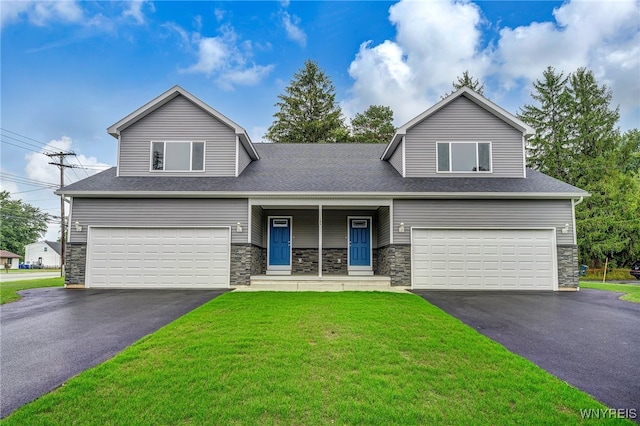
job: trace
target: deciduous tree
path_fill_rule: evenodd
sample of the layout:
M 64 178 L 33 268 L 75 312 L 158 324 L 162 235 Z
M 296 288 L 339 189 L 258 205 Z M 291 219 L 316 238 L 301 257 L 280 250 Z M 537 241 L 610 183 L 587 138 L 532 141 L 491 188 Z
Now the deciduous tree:
M 47 231 L 47 221 L 49 216 L 38 209 L 20 200 L 11 200 L 9 192 L 3 190 L 0 194 L 0 247 L 5 250 L 11 251 L 24 257 L 24 246 L 37 241 Z

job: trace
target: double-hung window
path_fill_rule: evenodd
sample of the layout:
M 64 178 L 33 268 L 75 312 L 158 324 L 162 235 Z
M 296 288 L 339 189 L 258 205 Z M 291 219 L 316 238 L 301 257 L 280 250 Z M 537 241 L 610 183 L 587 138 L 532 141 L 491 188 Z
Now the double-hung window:
M 491 142 L 437 142 L 437 172 L 491 172 Z
M 204 171 L 204 160 L 205 142 L 175 142 L 151 142 L 151 171 Z

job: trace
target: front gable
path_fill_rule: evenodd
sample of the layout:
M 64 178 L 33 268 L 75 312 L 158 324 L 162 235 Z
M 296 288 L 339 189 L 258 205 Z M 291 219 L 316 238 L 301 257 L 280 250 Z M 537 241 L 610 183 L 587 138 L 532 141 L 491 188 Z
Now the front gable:
M 504 177 L 525 177 L 525 139 L 533 133 L 533 129 L 499 107 L 467 88 L 463 88 L 443 100 L 398 129 L 381 158 L 390 162 L 403 177 L 468 177 L 481 178 Z M 478 163 L 476 167 L 463 170 L 455 165 L 455 161 L 462 157 L 462 148 L 469 150 Z
M 118 176 L 192 176 L 225 177 L 238 176 L 247 165 L 259 158 L 244 129 L 179 87 L 175 87 L 108 128 L 109 133 L 118 138 Z M 177 161 L 178 156 L 184 157 Z

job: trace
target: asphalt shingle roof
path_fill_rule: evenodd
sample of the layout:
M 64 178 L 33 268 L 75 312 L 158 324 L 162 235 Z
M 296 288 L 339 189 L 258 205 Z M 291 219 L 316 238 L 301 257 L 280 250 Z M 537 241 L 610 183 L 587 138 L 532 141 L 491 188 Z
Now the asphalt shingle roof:
M 171 177 L 162 176 L 116 177 L 116 167 L 65 187 L 62 192 L 69 193 L 98 192 L 102 191 L 115 192 L 179 191 L 198 192 L 273 192 L 293 193 L 297 192 L 409 193 L 546 193 L 571 196 L 588 195 L 584 191 L 531 169 L 527 169 L 527 178 L 457 177 L 403 178 L 389 163 L 380 159 L 386 145 L 380 144 L 254 144 L 261 160 L 252 162 L 239 177 Z

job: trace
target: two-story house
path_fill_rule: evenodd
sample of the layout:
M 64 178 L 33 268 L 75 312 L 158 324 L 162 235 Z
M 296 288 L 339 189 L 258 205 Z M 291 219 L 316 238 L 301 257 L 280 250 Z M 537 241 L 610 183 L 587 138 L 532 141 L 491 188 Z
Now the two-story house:
M 66 283 L 68 287 L 117 288 L 222 288 L 246 286 L 260 277 L 278 276 L 334 277 L 363 276 L 386 277 L 391 285 L 419 289 L 469 289 L 576 290 L 579 282 L 574 207 L 588 193 L 525 167 L 525 143 L 534 130 L 500 107 L 467 88 L 461 88 L 397 130 L 389 144 L 253 144 L 244 129 L 177 85 L 108 128 L 108 132 L 118 140 L 118 166 L 58 190 L 72 200 L 67 256 Z

